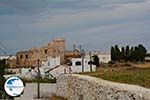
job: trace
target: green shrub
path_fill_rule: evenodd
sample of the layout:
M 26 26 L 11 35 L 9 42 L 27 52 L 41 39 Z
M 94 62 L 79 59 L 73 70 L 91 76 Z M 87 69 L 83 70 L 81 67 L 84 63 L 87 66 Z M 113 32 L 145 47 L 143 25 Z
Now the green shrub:
M 115 62 L 113 61 L 109 61 L 108 64 L 115 64 Z

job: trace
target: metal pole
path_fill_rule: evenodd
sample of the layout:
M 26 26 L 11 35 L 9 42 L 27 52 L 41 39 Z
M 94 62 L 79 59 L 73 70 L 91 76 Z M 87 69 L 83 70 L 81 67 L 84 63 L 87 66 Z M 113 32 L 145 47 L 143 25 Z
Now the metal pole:
M 89 52 L 90 58 L 90 70 L 92 73 L 92 58 L 91 60 L 92 56 L 91 58 L 91 52 Z
M 81 55 L 82 50 L 82 46 L 80 45 L 79 44 L 79 49 Z
M 39 65 L 40 60 L 38 58 L 38 74 L 37 87 L 37 98 L 40 99 L 40 81 L 39 83 L 40 76 L 40 72 L 39 67 L 40 63 Z
M 77 45 L 73 44 L 73 51 L 75 51 L 76 46 Z
M 84 51 L 83 49 L 81 55 L 82 53 L 82 72 L 84 72 Z
M 84 72 L 84 57 L 82 55 L 82 72 Z
M 75 57 L 75 52 L 76 46 L 74 43 L 73 48 L 73 54 Z

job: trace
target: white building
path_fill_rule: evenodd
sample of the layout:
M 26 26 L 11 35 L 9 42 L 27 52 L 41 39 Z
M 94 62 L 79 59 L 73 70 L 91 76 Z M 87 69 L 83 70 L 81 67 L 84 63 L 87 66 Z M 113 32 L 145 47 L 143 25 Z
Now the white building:
M 99 59 L 99 63 L 109 63 L 107 62 L 111 61 L 111 53 L 109 52 L 104 52 L 94 51 L 96 52 L 91 52 L 91 56 L 96 55 L 97 55 Z M 88 52 L 85 56 L 86 58 L 90 58 L 90 54 Z
M 103 53 L 99 53 L 98 55 L 100 63 L 109 63 L 107 62 L 111 61 L 111 53 L 107 52 Z
M 47 57 L 47 60 L 46 61 L 42 61 L 41 64 L 40 69 L 39 67 L 41 76 L 45 77 L 43 76 L 45 76 L 47 71 L 53 69 L 58 66 L 60 65 L 60 57 L 53 58 L 51 57 Z M 33 78 L 38 75 L 38 71 L 37 68 L 21 68 L 20 71 L 20 75 L 18 76 L 29 78 Z
M 51 69 L 48 71 L 47 72 L 55 77 L 57 77 L 62 74 L 73 73 L 78 73 L 82 72 L 83 69 L 83 72 L 90 72 L 91 71 L 90 66 L 90 59 L 88 58 L 84 58 L 83 63 L 84 68 L 83 66 L 82 68 L 82 58 L 72 58 L 71 60 L 71 64 L 67 66 L 63 65 L 57 66 L 59 67 L 56 66 L 55 68 Z M 94 65 L 92 65 L 92 71 L 96 71 L 96 66 Z
M 42 61 L 42 68 L 52 68 L 57 66 L 60 65 L 60 56 L 58 57 L 53 58 L 51 57 L 47 57 L 47 60 L 46 61 Z
M 90 66 L 90 59 L 89 58 L 85 58 L 82 60 L 82 58 L 72 58 L 71 61 L 71 66 L 69 66 L 72 73 L 83 72 L 81 71 L 86 72 L 90 72 L 91 71 Z M 92 71 L 96 71 L 96 66 L 94 65 L 92 65 Z M 82 63 L 83 61 L 83 66 L 82 68 Z
M 42 76 L 43 77 L 47 76 L 48 75 L 52 76 L 57 77 L 62 74 L 73 73 L 77 73 L 82 72 L 82 70 L 85 72 L 89 72 L 91 71 L 90 64 L 90 59 L 88 58 L 84 58 L 83 62 L 84 67 L 82 67 L 82 58 L 72 58 L 71 60 L 71 64 L 72 62 L 71 66 L 60 65 L 60 57 L 52 58 L 53 57 L 48 57 L 46 61 L 43 61 L 41 67 L 38 69 L 40 69 L 40 73 Z M 36 77 L 38 73 L 38 72 L 37 68 L 21 68 L 20 70 L 19 68 L 20 74 L 17 74 L 21 77 L 23 77 L 31 79 Z M 92 65 L 92 71 L 96 71 L 96 66 L 94 65 Z
M 147 61 L 150 61 L 150 57 L 145 57 L 146 62 Z
M 16 56 L 0 56 L 0 60 L 7 59 L 16 59 Z

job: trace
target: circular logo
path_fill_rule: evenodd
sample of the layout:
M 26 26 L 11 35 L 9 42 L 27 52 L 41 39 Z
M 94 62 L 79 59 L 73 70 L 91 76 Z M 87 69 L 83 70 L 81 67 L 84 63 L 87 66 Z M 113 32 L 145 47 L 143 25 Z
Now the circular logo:
M 13 97 L 18 96 L 23 92 L 24 88 L 24 85 L 21 79 L 17 77 L 10 77 L 10 78 L 6 80 L 4 87 L 7 94 L 11 96 L 15 96 Z

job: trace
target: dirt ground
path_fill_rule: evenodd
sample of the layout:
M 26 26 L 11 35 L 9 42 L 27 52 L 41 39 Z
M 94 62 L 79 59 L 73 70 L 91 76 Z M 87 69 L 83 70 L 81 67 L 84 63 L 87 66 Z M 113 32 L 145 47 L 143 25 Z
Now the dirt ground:
M 52 96 L 51 98 L 50 96 L 50 100 L 68 100 L 61 97 L 56 96 Z

